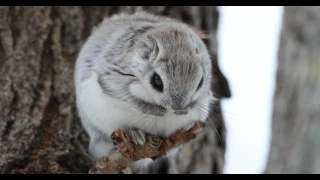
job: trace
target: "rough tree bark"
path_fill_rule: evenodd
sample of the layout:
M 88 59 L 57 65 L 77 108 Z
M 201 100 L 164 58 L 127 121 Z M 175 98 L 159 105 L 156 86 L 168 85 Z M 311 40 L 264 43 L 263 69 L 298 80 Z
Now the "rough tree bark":
M 82 128 L 76 113 L 73 80 L 74 64 L 78 52 L 94 26 L 101 22 L 103 18 L 119 12 L 134 12 L 140 10 L 144 10 L 180 19 L 208 33 L 210 38 L 206 42 L 212 54 L 215 76 L 212 87 L 219 98 L 230 97 L 230 93 L 227 81 L 218 68 L 217 55 L 217 45 L 216 34 L 218 19 L 218 13 L 216 7 L 134 7 L 0 7 L 0 155 L 0 173 L 87 173 L 93 162 L 87 153 L 88 137 Z M 177 159 L 162 162 L 161 166 L 153 167 L 144 172 L 132 172 L 136 173 L 223 173 L 225 145 L 225 128 L 219 102 L 212 107 L 215 112 L 209 117 L 215 126 L 206 126 L 203 133 L 185 147 Z
M 276 85 L 276 91 L 274 99 L 274 103 L 272 133 L 272 139 L 269 160 L 265 173 L 303 173 L 307 174 L 314 173 L 320 173 L 320 101 L 320 41 L 320 7 L 285 7 L 282 31 L 281 34 Z

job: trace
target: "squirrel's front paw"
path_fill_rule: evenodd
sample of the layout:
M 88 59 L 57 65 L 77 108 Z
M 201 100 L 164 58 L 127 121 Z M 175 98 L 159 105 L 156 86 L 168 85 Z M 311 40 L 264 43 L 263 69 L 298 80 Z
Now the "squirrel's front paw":
M 195 124 L 196 123 L 189 123 L 183 127 L 183 130 L 187 131 L 192 128 Z M 203 128 L 200 128 L 200 129 L 193 133 L 195 133 L 195 134 L 203 130 Z
M 142 130 L 136 129 L 130 129 L 128 133 L 128 134 L 135 145 L 143 145 L 146 141 L 145 134 Z

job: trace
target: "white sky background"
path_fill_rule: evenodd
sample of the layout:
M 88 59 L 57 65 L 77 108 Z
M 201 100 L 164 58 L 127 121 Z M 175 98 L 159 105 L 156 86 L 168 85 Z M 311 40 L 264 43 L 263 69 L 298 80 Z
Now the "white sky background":
M 264 172 L 268 156 L 271 131 L 272 100 L 274 91 L 275 75 L 277 63 L 277 53 L 282 20 L 283 7 L 269 6 L 260 6 L 256 7 L 252 6 L 247 7 L 243 6 L 223 6 L 219 8 L 220 16 L 218 34 L 218 53 L 220 68 L 228 80 L 232 93 L 232 98 L 223 100 L 222 104 L 223 114 L 226 121 L 227 131 L 227 146 L 225 170 L 225 174 L 244 173 L 256 174 Z

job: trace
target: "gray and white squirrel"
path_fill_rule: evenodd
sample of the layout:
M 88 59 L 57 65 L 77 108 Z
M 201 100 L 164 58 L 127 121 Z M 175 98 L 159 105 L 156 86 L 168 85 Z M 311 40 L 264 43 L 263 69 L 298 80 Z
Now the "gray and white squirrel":
M 81 122 L 90 138 L 89 151 L 94 158 L 99 158 L 103 156 L 107 156 L 114 147 L 110 137 L 111 133 L 117 128 L 126 131 L 135 144 L 141 144 L 145 143 L 144 133 L 148 133 L 162 137 L 167 137 L 179 129 L 188 129 L 197 121 L 206 121 L 210 111 L 210 104 L 217 100 L 210 88 L 212 79 L 212 65 L 208 49 L 199 35 L 192 27 L 180 21 L 167 17 L 159 16 L 145 12 L 138 12 L 133 14 L 120 13 L 105 19 L 98 27 L 94 28 L 91 34 L 83 46 L 76 60 L 75 74 L 76 105 Z M 147 167 L 153 160 L 145 159 L 135 162 L 133 167 Z M 173 157 L 178 152 L 178 148 L 167 154 Z

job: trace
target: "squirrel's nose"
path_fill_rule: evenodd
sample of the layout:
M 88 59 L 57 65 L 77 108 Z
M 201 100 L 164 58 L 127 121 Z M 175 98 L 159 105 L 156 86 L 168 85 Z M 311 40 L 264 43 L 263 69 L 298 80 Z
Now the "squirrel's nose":
M 172 106 L 173 111 L 174 109 L 174 114 L 179 115 L 181 115 L 188 114 L 188 110 L 186 108 L 178 106 Z

